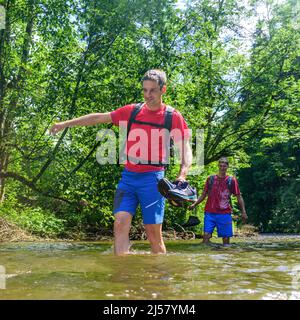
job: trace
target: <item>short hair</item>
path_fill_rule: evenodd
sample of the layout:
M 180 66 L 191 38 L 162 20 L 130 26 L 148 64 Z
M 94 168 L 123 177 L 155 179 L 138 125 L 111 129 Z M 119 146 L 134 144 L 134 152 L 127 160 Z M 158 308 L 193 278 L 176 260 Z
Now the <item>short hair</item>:
M 229 162 L 227 158 L 228 157 L 221 157 L 218 161 L 218 163 L 223 162 L 227 164 L 229 167 Z
M 143 81 L 149 80 L 157 82 L 160 87 L 161 90 L 163 86 L 166 85 L 167 79 L 166 74 L 163 70 L 157 69 L 153 69 L 148 71 L 147 71 L 143 77 L 142 80 Z

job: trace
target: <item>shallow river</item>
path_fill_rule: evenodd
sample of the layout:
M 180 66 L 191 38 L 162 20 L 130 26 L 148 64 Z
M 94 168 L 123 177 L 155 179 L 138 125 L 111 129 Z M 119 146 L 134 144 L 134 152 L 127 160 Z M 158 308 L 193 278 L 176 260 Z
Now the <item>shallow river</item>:
M 215 245 L 209 246 L 200 244 L 199 240 L 166 242 L 168 253 L 164 255 L 150 255 L 148 242 L 133 242 L 133 254 L 121 257 L 114 256 L 112 252 L 112 243 L 106 242 L 84 243 L 80 242 L 14 243 L 0 243 L 0 299 L 131 299 L 248 299 L 300 299 L 300 236 L 259 236 L 254 238 L 242 239 L 233 239 L 231 247 L 223 247 L 214 239 Z

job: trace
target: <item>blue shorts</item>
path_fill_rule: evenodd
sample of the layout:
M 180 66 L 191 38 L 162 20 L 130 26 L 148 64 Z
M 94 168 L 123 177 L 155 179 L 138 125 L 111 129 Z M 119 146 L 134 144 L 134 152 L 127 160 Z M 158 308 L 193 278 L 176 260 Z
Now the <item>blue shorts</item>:
M 114 206 L 113 213 L 116 214 L 117 212 L 124 211 L 129 212 L 131 215 L 135 215 L 138 204 L 140 204 L 144 224 L 160 224 L 163 222 L 165 202 L 164 197 L 159 192 L 157 186 L 158 181 L 164 177 L 164 171 L 158 171 L 141 173 L 133 172 L 123 169 L 122 176 L 117 188 L 114 200 Z
M 204 232 L 211 233 L 213 233 L 215 227 L 217 227 L 218 238 L 219 237 L 231 237 L 233 236 L 232 225 L 232 220 L 231 213 L 226 214 L 205 212 L 204 221 Z

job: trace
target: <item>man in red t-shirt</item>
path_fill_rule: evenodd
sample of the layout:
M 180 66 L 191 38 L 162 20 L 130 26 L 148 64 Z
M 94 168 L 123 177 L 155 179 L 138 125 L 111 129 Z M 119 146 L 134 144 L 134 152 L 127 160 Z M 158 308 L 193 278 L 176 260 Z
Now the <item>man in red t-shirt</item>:
M 161 70 L 154 69 L 147 72 L 142 79 L 143 83 L 144 103 L 139 105 L 139 111 L 131 124 L 124 149 L 125 159 L 125 167 L 115 195 L 113 212 L 115 217 L 114 228 L 115 239 L 114 244 L 115 253 L 119 255 L 128 253 L 130 247 L 129 234 L 132 218 L 135 214 L 138 204 L 141 208 L 146 233 L 151 245 L 152 253 L 165 253 L 166 249 L 162 236 L 162 225 L 164 214 L 164 199 L 158 191 L 157 183 L 164 175 L 164 165 L 168 160 L 167 146 L 170 136 L 179 148 L 181 163 L 180 169 L 177 179 L 179 183 L 185 180 L 188 170 L 192 163 L 192 153 L 189 141 L 190 134 L 187 125 L 180 113 L 162 102 L 162 97 L 166 90 L 166 74 Z M 123 128 L 128 128 L 128 122 L 137 104 L 127 105 L 108 113 L 95 113 L 58 123 L 51 127 L 50 133 L 55 134 L 67 127 L 93 125 L 101 123 L 112 123 Z M 172 124 L 170 132 L 165 127 L 166 112 L 172 112 Z
M 232 229 L 232 216 L 231 218 L 232 208 L 230 202 L 230 197 L 232 194 L 236 196 L 240 207 L 242 211 L 242 218 L 243 222 L 246 222 L 247 216 L 242 196 L 236 178 L 226 175 L 229 164 L 228 160 L 225 156 L 219 159 L 219 171 L 218 175 L 208 177 L 202 194 L 194 204 L 189 207 L 193 209 L 205 199 L 208 194 L 208 198 L 205 206 L 204 227 L 204 233 L 203 242 L 208 243 L 212 235 L 214 228 L 217 227 L 218 236 L 223 238 L 223 245 L 229 244 L 230 238 L 233 234 Z

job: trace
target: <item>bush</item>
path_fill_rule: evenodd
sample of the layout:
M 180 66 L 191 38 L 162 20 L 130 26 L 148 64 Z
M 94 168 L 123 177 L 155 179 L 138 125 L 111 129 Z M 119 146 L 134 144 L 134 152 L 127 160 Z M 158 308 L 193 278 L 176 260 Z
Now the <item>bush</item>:
M 61 236 L 64 232 L 64 224 L 65 220 L 60 219 L 54 216 L 55 215 L 38 207 L 34 208 L 23 206 L 13 206 L 13 203 L 5 202 L 0 208 L 0 215 L 17 225 L 23 229 L 35 235 L 43 237 L 48 237 L 52 238 Z

